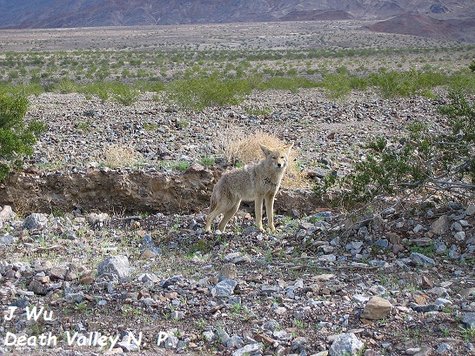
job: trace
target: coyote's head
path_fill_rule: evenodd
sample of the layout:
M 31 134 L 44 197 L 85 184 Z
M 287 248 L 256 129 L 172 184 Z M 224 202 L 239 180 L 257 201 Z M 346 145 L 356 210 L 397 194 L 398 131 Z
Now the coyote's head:
M 260 145 L 261 149 L 265 156 L 266 160 L 271 167 L 277 170 L 283 170 L 287 167 L 288 163 L 289 156 L 292 146 L 293 148 L 293 142 L 291 145 L 281 149 L 276 149 L 272 150 L 266 147 L 267 146 Z

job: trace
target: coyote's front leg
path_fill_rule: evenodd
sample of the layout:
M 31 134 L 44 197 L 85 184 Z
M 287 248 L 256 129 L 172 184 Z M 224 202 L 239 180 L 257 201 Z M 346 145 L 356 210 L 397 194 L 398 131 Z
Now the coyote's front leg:
M 255 214 L 256 224 L 257 228 L 261 231 L 264 231 L 262 224 L 262 213 L 263 201 L 263 197 L 261 196 L 257 196 L 255 200 Z
M 273 233 L 275 230 L 273 212 L 273 207 L 275 198 L 275 194 L 271 192 L 271 194 L 266 195 L 265 200 L 266 213 L 268 220 L 268 224 L 269 228 Z

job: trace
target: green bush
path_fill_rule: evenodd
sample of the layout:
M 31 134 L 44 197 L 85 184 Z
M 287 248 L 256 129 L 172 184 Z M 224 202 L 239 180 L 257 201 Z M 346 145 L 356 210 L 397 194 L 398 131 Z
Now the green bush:
M 390 141 L 385 138 L 380 137 L 367 144 L 368 153 L 365 159 L 355 164 L 353 172 L 344 177 L 338 177 L 334 174 L 328 176 L 315 186 L 315 192 L 320 195 L 324 194 L 335 188 L 340 192 L 339 199 L 346 205 L 369 201 L 379 194 L 396 194 L 407 189 L 430 186 L 435 189 L 457 189 L 470 192 L 475 192 L 475 103 L 471 102 L 460 92 L 452 92 L 449 96 L 449 103 L 439 110 L 448 117 L 448 130 L 441 133 L 434 133 L 424 124 L 420 122 L 415 122 L 407 126 L 405 137 L 397 137 Z
M 288 90 L 292 92 L 296 92 L 299 88 L 310 88 L 318 86 L 316 83 L 308 79 L 303 77 L 293 76 L 283 77 L 285 76 L 275 76 L 266 80 L 262 80 L 254 85 L 260 90 L 267 90 L 271 89 L 284 90 Z
M 252 89 L 249 81 L 238 79 L 221 79 L 216 75 L 213 75 L 205 77 L 189 78 L 174 81 L 168 84 L 165 89 L 172 101 L 187 109 L 198 110 L 202 110 L 207 107 L 214 106 L 224 106 L 238 104 L 246 94 L 250 93 Z
M 26 125 L 23 119 L 26 113 L 28 106 L 28 101 L 26 97 L 18 94 L 0 93 L 0 181 L 5 179 L 11 169 L 20 167 L 24 156 L 32 154 L 34 145 L 39 135 L 44 129 L 44 125 L 38 121 L 34 121 Z

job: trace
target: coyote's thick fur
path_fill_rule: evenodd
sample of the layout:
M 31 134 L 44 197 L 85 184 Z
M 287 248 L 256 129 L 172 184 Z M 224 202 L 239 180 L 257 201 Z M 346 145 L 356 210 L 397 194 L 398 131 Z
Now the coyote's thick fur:
M 241 201 L 255 201 L 255 206 L 256 224 L 259 230 L 264 230 L 262 226 L 262 208 L 264 200 L 268 221 L 268 225 L 271 231 L 275 231 L 273 216 L 273 208 L 274 200 L 279 188 L 286 168 L 288 164 L 288 158 L 293 144 L 285 148 L 273 150 L 261 145 L 260 146 L 266 158 L 258 163 L 228 172 L 223 175 L 214 187 L 211 198 L 210 211 L 206 221 L 205 231 L 211 231 L 211 225 L 214 219 L 221 213 L 224 215 L 218 226 L 219 230 L 224 231 L 227 223 L 237 211 L 240 205 Z

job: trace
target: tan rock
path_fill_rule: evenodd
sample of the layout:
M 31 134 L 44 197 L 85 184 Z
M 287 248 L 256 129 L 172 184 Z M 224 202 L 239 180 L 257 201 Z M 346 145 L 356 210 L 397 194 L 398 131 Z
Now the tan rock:
M 383 298 L 375 296 L 370 299 L 366 305 L 364 310 L 360 318 L 366 319 L 375 320 L 383 319 L 389 315 L 393 306 L 389 301 Z

